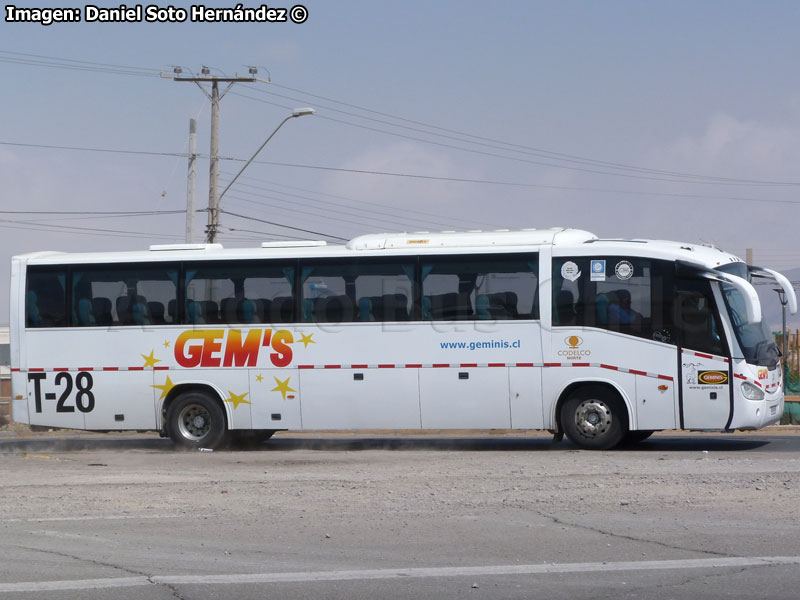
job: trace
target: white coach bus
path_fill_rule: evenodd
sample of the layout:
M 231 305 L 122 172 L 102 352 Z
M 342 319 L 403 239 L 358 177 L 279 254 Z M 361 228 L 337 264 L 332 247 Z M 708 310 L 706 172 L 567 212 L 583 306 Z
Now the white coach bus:
M 797 300 L 787 279 L 774 271 L 752 267 L 717 248 L 664 241 L 604 240 L 582 230 L 546 229 L 517 231 L 364 235 L 337 247 L 320 242 L 264 243 L 260 248 L 226 249 L 214 244 L 152 246 L 147 252 L 79 253 L 42 252 L 13 257 L 11 280 L 11 340 L 14 420 L 35 425 L 92 430 L 156 430 L 187 447 L 218 447 L 232 434 L 267 437 L 279 430 L 377 429 L 544 429 L 565 435 L 579 447 L 603 449 L 641 440 L 662 429 L 715 430 L 757 429 L 779 421 L 784 403 L 778 350 L 764 321 L 752 277 L 768 277 L 784 290 L 793 314 Z

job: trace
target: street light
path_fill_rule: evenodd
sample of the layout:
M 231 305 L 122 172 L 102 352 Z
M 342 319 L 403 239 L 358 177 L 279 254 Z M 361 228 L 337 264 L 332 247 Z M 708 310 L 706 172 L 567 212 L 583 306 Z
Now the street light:
M 244 171 L 283 125 L 290 119 L 315 114 L 314 108 L 305 107 L 303 108 L 295 108 L 290 115 L 285 118 L 274 130 L 258 149 L 233 178 L 219 195 L 216 203 L 218 207 L 223 196 Z M 217 228 L 219 224 L 219 210 L 216 210 L 214 216 L 215 221 L 209 229 L 212 234 L 216 233 Z
M 220 194 L 217 200 L 221 200 L 224 195 L 227 191 L 249 165 L 284 124 L 290 119 L 308 115 L 313 115 L 316 111 L 312 108 L 295 108 L 291 115 L 287 117 L 281 122 L 247 162 L 228 184 L 224 190 Z
M 780 303 L 782 307 L 782 329 L 781 333 L 782 347 L 782 360 L 781 362 L 783 369 L 782 377 L 784 392 L 786 388 L 786 367 L 788 359 L 788 345 L 786 322 L 786 308 L 788 300 L 783 289 L 781 288 L 774 288 L 774 290 L 778 295 Z

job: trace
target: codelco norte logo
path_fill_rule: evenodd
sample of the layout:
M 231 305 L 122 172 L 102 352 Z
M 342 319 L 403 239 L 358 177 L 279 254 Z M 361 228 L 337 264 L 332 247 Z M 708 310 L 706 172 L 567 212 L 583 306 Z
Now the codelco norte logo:
M 184 368 L 201 367 L 254 367 L 258 365 L 259 351 L 263 348 L 270 348 L 269 359 L 271 364 L 277 367 L 287 367 L 291 362 L 293 354 L 291 346 L 294 340 L 291 332 L 287 330 L 251 329 L 243 336 L 242 330 L 236 329 L 225 330 L 221 329 L 183 331 L 178 337 L 174 347 L 174 355 L 177 363 Z
M 722 385 L 728 383 L 728 374 L 725 372 L 716 370 L 698 371 L 698 383 L 706 385 Z
M 583 339 L 577 335 L 569 336 L 564 340 L 568 347 L 569 348 L 557 351 L 558 356 L 564 357 L 568 360 L 579 360 L 587 357 L 591 355 L 591 351 L 587 349 L 581 349 L 581 345 L 583 344 Z

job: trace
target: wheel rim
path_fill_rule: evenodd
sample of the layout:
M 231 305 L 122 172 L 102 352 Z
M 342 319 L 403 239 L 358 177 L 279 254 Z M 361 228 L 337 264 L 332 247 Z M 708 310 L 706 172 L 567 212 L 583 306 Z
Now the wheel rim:
M 190 404 L 183 408 L 179 415 L 178 422 L 181 435 L 186 439 L 194 441 L 198 441 L 205 437 L 209 432 L 211 428 L 211 416 L 208 410 L 204 407 L 198 404 Z
M 613 418 L 611 409 L 605 402 L 595 399 L 587 399 L 580 403 L 575 413 L 575 424 L 580 433 L 588 437 L 597 438 L 605 434 L 611 426 Z

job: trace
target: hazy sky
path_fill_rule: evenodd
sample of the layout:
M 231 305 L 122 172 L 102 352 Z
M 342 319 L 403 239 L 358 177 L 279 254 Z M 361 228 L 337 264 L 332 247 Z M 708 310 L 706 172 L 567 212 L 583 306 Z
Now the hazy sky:
M 786 271 L 800 265 L 800 76 L 800 3 L 715 1 L 623 2 L 326 1 L 305 0 L 309 18 L 304 24 L 94 23 L 27 24 L 0 22 L 0 71 L 3 91 L 0 114 L 0 171 L 3 211 L 118 211 L 185 210 L 187 158 L 170 154 L 187 152 L 189 118 L 198 118 L 198 152 L 208 156 L 210 104 L 197 85 L 157 77 L 181 64 L 186 74 L 207 64 L 215 74 L 245 73 L 251 64 L 273 83 L 236 85 L 221 102 L 220 155 L 246 160 L 293 107 L 314 106 L 318 115 L 288 121 L 257 159 L 285 165 L 253 163 L 221 202 L 225 211 L 319 233 L 310 234 L 224 214 L 222 244 L 251 245 L 281 236 L 336 240 L 367 232 L 565 226 L 587 229 L 603 237 L 663 238 L 712 243 L 741 255 L 751 246 L 758 264 Z M 0 281 L 7 281 L 9 257 L 22 252 L 139 249 L 184 238 L 184 214 L 112 217 L 41 214 L 1 214 Z M 207 207 L 208 160 L 199 159 L 196 206 Z M 104 150 L 97 152 L 29 147 L 14 144 L 66 146 Z M 243 163 L 222 161 L 223 184 Z M 8 319 L 7 294 L 0 295 L 0 323 Z M 198 241 L 207 216 L 197 215 Z M 212 2 L 207 7 L 232 8 L 236 3 Z M 165 155 L 114 153 L 106 150 L 138 151 Z M 83 2 L 57 4 L 83 10 Z

